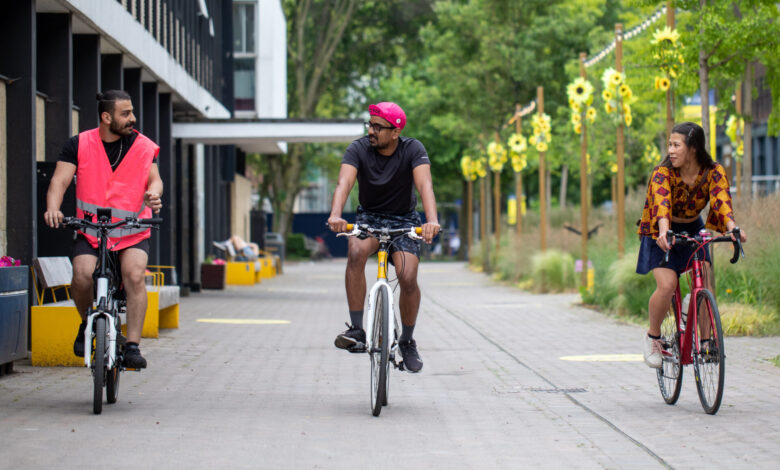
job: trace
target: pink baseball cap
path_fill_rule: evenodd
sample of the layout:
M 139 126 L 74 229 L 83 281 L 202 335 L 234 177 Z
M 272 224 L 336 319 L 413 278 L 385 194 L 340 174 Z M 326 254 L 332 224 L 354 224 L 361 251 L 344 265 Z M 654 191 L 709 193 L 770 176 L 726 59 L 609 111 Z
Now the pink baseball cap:
M 370 115 L 380 117 L 385 119 L 392 125 L 400 129 L 403 129 L 406 123 L 406 116 L 402 108 L 394 102 L 381 102 L 376 104 L 371 104 L 368 108 Z

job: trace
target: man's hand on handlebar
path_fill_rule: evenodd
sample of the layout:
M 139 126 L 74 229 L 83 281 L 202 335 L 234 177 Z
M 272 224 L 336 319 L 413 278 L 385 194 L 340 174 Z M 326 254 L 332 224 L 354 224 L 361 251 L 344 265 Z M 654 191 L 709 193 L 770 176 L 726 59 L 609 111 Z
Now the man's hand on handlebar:
M 44 214 L 44 221 L 49 227 L 54 228 L 59 228 L 59 226 L 63 221 L 64 214 L 59 210 L 47 210 Z
M 150 191 L 146 191 L 144 194 L 144 202 L 146 206 L 152 209 L 155 214 L 159 213 L 162 206 L 161 195 L 157 193 Z
M 348 222 L 344 219 L 340 217 L 330 216 L 327 222 L 328 226 L 333 232 L 340 233 L 347 231 L 347 226 Z
M 433 239 L 440 231 L 440 225 L 437 223 L 426 223 L 422 225 L 422 231 L 421 235 L 426 244 L 432 244 Z

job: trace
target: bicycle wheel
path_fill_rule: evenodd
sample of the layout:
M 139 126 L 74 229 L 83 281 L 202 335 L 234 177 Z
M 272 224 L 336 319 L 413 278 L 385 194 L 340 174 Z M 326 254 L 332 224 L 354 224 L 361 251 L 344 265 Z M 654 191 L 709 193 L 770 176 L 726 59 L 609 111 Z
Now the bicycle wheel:
M 387 384 L 389 368 L 389 332 L 387 326 L 389 322 L 389 318 L 388 297 L 386 289 L 378 289 L 376 297 L 374 300 L 374 313 L 372 335 L 372 347 L 370 351 L 371 369 L 371 399 L 372 415 L 377 416 L 380 414 L 382 406 L 386 403 L 387 395 Z
M 94 368 L 93 371 L 94 384 L 93 399 L 93 410 L 94 414 L 100 414 L 102 410 L 103 388 L 106 376 L 106 360 L 107 346 L 106 319 L 102 316 L 98 316 L 95 320 L 94 328 L 95 334 L 95 345 L 92 364 Z
M 106 387 L 106 397 L 107 403 L 112 404 L 116 402 L 118 397 L 119 384 L 121 367 L 121 357 L 119 345 L 117 343 L 116 348 L 115 361 L 113 367 L 107 372 Z M 121 321 L 117 315 L 115 323 L 116 325 L 117 337 L 121 332 Z
M 694 337 L 695 341 L 694 348 L 700 347 L 694 351 L 694 368 L 697 388 L 701 403 L 706 413 L 715 414 L 718 410 L 722 400 L 725 378 L 725 356 L 722 327 L 716 302 L 712 293 L 705 289 L 699 292 L 697 296 L 697 316 L 698 324 Z M 708 340 L 705 349 L 700 346 L 702 340 Z
M 662 363 L 662 368 L 656 369 L 658 383 L 662 396 L 667 404 L 671 405 L 676 403 L 680 395 L 683 373 L 683 368 L 681 364 L 680 341 L 680 336 L 677 329 L 677 318 L 679 318 L 677 307 L 676 296 L 672 298 L 671 306 L 661 325 L 661 337 L 663 342 Z
M 391 333 L 390 347 L 390 351 L 388 365 L 388 372 L 386 375 L 386 386 L 384 399 L 382 405 L 386 406 L 388 403 L 390 380 L 389 381 L 390 373 L 389 374 L 390 367 L 390 363 L 395 363 L 395 355 L 397 351 L 401 332 L 400 328 L 401 320 L 397 309 L 393 309 L 395 310 L 394 314 L 395 318 L 394 325 L 394 329 Z

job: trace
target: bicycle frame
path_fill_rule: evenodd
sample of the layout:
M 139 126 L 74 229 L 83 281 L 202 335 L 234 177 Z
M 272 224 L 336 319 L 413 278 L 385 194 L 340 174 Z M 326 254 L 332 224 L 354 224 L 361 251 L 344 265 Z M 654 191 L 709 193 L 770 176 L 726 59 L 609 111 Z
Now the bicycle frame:
M 372 342 L 373 336 L 373 332 L 376 292 L 381 289 L 386 289 L 388 301 L 389 319 L 388 331 L 393 332 L 396 327 L 395 323 L 396 319 L 394 312 L 393 290 L 387 280 L 387 264 L 389 252 L 389 236 L 380 235 L 380 247 L 377 254 L 378 260 L 378 267 L 377 280 L 372 286 L 369 292 L 369 296 L 368 315 L 364 323 L 366 329 L 367 351 L 373 351 L 376 345 Z M 391 352 L 397 347 L 397 343 L 394 341 L 391 347 Z
M 693 352 L 695 332 L 689 326 L 695 328 L 698 324 L 698 309 L 696 300 L 699 292 L 705 288 L 703 274 L 704 264 L 697 253 L 692 263 L 692 276 L 688 312 L 682 312 L 680 282 L 679 277 L 677 284 L 675 294 L 676 309 L 679 314 L 677 321 L 677 328 L 678 332 L 681 336 L 680 355 L 681 353 L 681 365 L 688 365 L 693 363 Z M 681 316 L 685 313 L 687 314 L 687 319 L 684 327 Z
M 110 279 L 108 269 L 108 258 L 109 254 L 107 244 L 107 234 L 100 231 L 98 233 L 99 244 L 98 253 L 98 266 L 99 272 L 96 280 L 94 308 L 93 313 L 89 314 L 87 318 L 87 324 L 85 330 L 85 338 L 92 338 L 92 327 L 97 317 L 102 316 L 106 318 L 108 338 L 108 354 L 107 369 L 113 368 L 116 362 L 116 346 L 117 332 L 115 324 L 113 312 L 117 307 L 116 302 L 110 290 L 114 290 L 115 286 L 110 286 Z M 86 367 L 91 367 L 91 357 L 92 341 L 85 341 L 85 353 L 84 358 Z

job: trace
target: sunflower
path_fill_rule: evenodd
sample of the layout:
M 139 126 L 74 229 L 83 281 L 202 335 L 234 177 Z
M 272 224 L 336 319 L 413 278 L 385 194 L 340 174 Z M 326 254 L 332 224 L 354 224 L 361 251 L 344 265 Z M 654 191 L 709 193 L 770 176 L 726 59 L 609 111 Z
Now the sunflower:
M 624 83 L 619 87 L 619 92 L 621 96 L 624 100 L 630 100 L 632 96 L 632 91 L 628 85 Z
M 526 140 L 521 134 L 514 133 L 510 138 L 508 142 L 508 146 L 516 153 L 521 153 L 525 151 L 527 147 Z
M 547 143 L 545 142 L 540 142 L 536 144 L 536 150 L 539 152 L 543 152 L 547 151 L 548 147 Z
M 612 173 L 617 173 L 618 171 L 618 167 L 617 163 L 612 163 L 610 169 Z
M 500 162 L 501 166 L 505 162 L 507 158 L 507 154 L 506 150 L 500 143 L 496 142 L 490 142 L 487 147 L 487 151 L 491 161 Z M 491 162 L 491 168 L 493 165 Z
M 629 104 L 627 103 L 623 103 L 622 108 L 623 115 L 624 114 L 631 114 L 631 108 Z
M 658 79 L 658 84 L 657 88 L 663 91 L 667 91 L 670 87 L 670 83 L 671 84 L 669 79 L 665 77 L 661 77 L 659 78 Z
M 632 116 L 630 112 L 626 113 L 624 113 L 624 117 L 625 121 L 627 127 L 630 127 L 632 122 Z
M 484 178 L 487 174 L 486 167 L 486 162 L 484 157 L 478 159 L 474 161 L 474 174 L 480 178 Z
M 604 105 L 606 113 L 610 114 L 616 111 L 616 109 L 610 102 L 606 102 Z
M 611 101 L 614 97 L 613 93 L 609 89 L 605 89 L 602 93 L 602 98 L 606 101 Z
M 571 104 L 571 109 L 576 113 L 580 113 L 581 111 L 581 107 L 579 103 L 575 102 L 574 102 L 572 103 Z
M 527 165 L 527 157 L 525 153 L 518 153 L 512 152 L 511 159 L 511 164 L 514 172 L 517 173 L 521 172 Z
M 582 130 L 582 123 L 580 122 L 576 122 L 573 127 L 576 134 L 581 134 Z
M 586 102 L 588 98 L 592 95 L 593 87 L 588 81 L 581 77 L 579 77 L 567 86 L 567 94 L 570 99 L 576 103 L 580 104 Z
M 675 46 L 680 36 L 676 29 L 671 29 L 668 25 L 662 30 L 656 30 L 651 41 L 652 44 L 659 44 Z
M 597 116 L 597 112 L 596 112 L 595 108 L 589 106 L 586 112 L 586 117 L 590 123 L 594 122 Z
M 473 173 L 472 167 L 473 165 L 471 157 L 466 155 L 461 158 L 460 163 L 461 168 L 464 178 L 470 179 Z
M 575 124 L 580 123 L 582 118 L 580 113 L 572 113 L 571 120 L 573 124 Z

